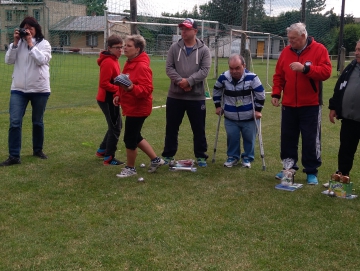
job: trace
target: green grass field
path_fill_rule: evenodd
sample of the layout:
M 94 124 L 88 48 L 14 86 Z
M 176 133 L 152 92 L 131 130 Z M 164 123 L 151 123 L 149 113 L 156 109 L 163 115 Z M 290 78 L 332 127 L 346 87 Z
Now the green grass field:
M 250 170 L 239 167 L 226 168 L 222 165 L 226 158 L 226 140 L 223 122 L 221 125 L 215 163 L 197 172 L 170 172 L 166 166 L 151 175 L 138 166 L 138 176 L 122 179 L 115 177 L 121 167 L 104 167 L 94 154 L 106 130 L 105 120 L 95 100 L 97 90 L 98 70 L 96 56 L 54 55 L 51 63 L 52 91 L 45 116 L 45 152 L 50 158 L 44 161 L 32 156 L 31 130 L 31 111 L 25 114 L 23 128 L 22 165 L 0 168 L 0 270 L 285 270 L 359 270 L 360 233 L 356 231 L 360 222 L 359 199 L 349 200 L 333 198 L 322 195 L 323 186 L 307 186 L 292 193 L 273 189 L 278 182 L 273 176 L 282 168 L 279 157 L 280 109 L 271 107 L 269 95 L 263 112 L 262 127 L 266 166 L 263 172 L 257 144 L 255 161 Z M 328 120 L 328 101 L 337 77 L 334 69 L 333 76 L 325 82 L 322 135 L 322 154 L 323 164 L 318 171 L 321 183 L 326 182 L 336 169 L 340 123 L 333 125 Z M 1 85 L 0 100 L 0 159 L 7 159 L 8 103 L 12 67 L 2 63 L 0 78 Z M 144 125 L 143 134 L 160 156 L 163 146 L 165 127 L 165 108 L 155 109 Z M 154 72 L 154 106 L 164 105 L 169 82 L 165 74 L 165 61 L 160 58 L 152 58 L 152 68 Z M 178 159 L 193 158 L 191 131 L 186 117 L 180 129 Z M 209 162 L 212 157 L 217 121 L 213 104 L 207 101 L 207 131 Z M 357 155 L 351 176 L 357 193 L 359 187 L 359 160 Z M 264 82 L 266 63 L 255 59 L 253 68 Z M 125 160 L 124 144 L 121 139 L 117 158 Z M 137 164 L 149 162 L 143 153 L 139 152 Z M 305 173 L 298 172 L 296 182 L 305 183 Z M 226 59 L 222 59 L 219 68 L 220 73 L 226 69 Z M 211 72 L 208 81 L 210 90 L 214 83 Z M 271 61 L 270 77 L 274 69 L 275 61 Z M 136 181 L 140 176 L 145 178 L 144 184 Z

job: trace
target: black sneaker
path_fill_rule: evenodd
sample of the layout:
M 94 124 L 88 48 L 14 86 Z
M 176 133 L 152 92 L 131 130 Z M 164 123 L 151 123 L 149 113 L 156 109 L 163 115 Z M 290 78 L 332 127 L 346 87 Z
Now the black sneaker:
M 103 164 L 107 166 L 108 165 L 121 165 L 125 163 L 111 156 L 109 156 L 109 158 L 105 160 L 104 158 Z
M 10 166 L 16 164 L 21 164 L 20 158 L 16 158 L 16 157 L 9 156 L 9 158 L 5 161 L 0 164 L 0 166 Z
M 48 159 L 47 155 L 44 154 L 42 150 L 41 151 L 33 152 L 33 156 L 40 157 L 38 158 L 44 159 Z

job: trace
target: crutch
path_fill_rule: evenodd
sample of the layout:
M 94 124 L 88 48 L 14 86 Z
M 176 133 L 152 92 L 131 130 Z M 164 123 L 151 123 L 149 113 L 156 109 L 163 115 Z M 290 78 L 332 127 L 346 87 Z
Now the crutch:
M 264 152 L 262 136 L 261 129 L 261 118 L 258 120 L 256 120 L 255 112 L 255 108 L 253 92 L 251 89 L 251 99 L 253 108 L 253 112 L 255 124 L 256 125 L 259 142 L 260 151 L 260 155 L 262 159 L 262 170 L 265 171 L 266 169 L 265 161 L 264 156 Z
M 214 150 L 213 154 L 212 163 L 215 163 L 215 159 L 217 147 L 218 137 L 220 126 L 223 107 L 224 92 L 223 90 L 221 101 L 221 109 L 218 119 L 216 134 L 215 139 L 214 146 Z

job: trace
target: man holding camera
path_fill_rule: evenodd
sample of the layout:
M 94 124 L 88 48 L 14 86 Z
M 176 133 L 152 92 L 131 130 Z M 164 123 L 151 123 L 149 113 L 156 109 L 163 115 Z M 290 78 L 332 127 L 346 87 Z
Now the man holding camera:
M 34 17 L 26 17 L 20 25 L 20 29 L 14 30 L 14 42 L 10 45 L 5 57 L 5 63 L 14 65 L 14 69 L 12 78 L 9 113 L 10 113 L 10 123 L 8 143 L 9 145 L 9 155 L 8 159 L 0 164 L 0 166 L 8 166 L 21 163 L 20 157 L 21 147 L 22 125 L 23 117 L 25 114 L 28 103 L 30 102 L 32 107 L 32 133 L 33 155 L 42 159 L 47 159 L 47 156 L 43 153 L 44 133 L 44 129 L 43 116 L 50 93 L 49 64 L 51 57 L 51 47 L 48 41 L 44 39 L 40 26 Z

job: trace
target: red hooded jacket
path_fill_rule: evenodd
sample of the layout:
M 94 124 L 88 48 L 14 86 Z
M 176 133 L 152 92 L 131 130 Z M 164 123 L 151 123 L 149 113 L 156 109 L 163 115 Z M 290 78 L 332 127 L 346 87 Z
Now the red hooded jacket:
M 292 49 L 290 45 L 284 48 L 278 60 L 273 78 L 272 97 L 280 99 L 282 93 L 282 103 L 284 106 L 295 107 L 322 105 L 322 82 L 331 76 L 332 68 L 327 49 L 321 44 L 317 42 L 312 38 L 308 38 L 308 43 L 306 48 L 299 55 Z M 289 66 L 293 62 L 299 62 L 306 66 L 304 73 L 292 71 Z
M 118 59 L 116 56 L 111 54 L 107 51 L 102 51 L 97 61 L 97 62 L 100 67 L 99 81 L 98 92 L 96 98 L 98 101 L 103 102 L 107 101 L 112 102 L 113 97 L 119 89 L 119 86 L 114 85 L 113 82 L 114 78 L 120 74 L 120 67 Z
M 150 116 L 152 109 L 152 94 L 153 90 L 152 75 L 152 71 L 150 68 L 150 59 L 146 53 L 143 52 L 136 57 L 130 60 L 127 60 L 124 66 L 123 73 L 128 75 L 133 84 L 133 89 L 128 92 L 124 90 L 120 87 L 120 89 L 117 95 L 120 96 L 120 102 L 122 110 L 122 114 L 125 116 L 136 117 L 141 117 Z

